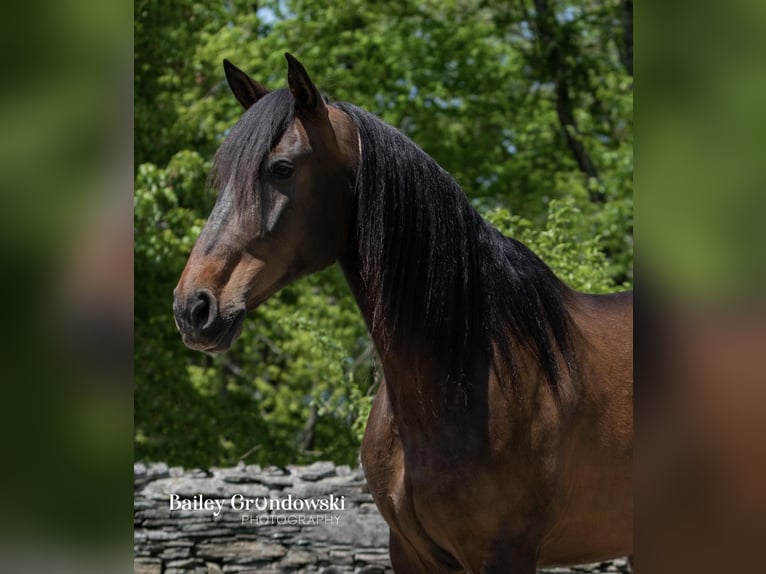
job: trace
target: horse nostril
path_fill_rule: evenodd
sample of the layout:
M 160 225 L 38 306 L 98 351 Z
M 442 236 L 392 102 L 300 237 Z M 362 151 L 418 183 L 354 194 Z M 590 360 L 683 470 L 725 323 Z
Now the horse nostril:
M 195 330 L 201 331 L 208 327 L 214 320 L 217 312 L 217 308 L 215 299 L 213 295 L 210 291 L 204 289 L 196 292 L 194 296 L 196 300 L 192 305 L 190 312 L 191 323 Z

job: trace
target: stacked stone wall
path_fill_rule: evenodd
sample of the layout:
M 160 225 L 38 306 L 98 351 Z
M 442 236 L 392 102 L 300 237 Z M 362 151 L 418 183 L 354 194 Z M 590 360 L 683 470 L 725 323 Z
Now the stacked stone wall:
M 367 574 L 392 572 L 388 557 L 388 530 L 368 493 L 362 470 L 319 461 L 309 466 L 281 468 L 240 465 L 236 467 L 205 470 L 188 470 L 159 463 L 147 465 L 140 463 L 134 464 L 134 573 L 141 574 L 287 573 Z M 626 561 L 618 560 L 574 569 L 552 569 L 545 572 L 629 572 Z M 310 504 L 327 504 L 327 509 L 294 508 Z M 281 505 L 285 508 L 262 509 L 265 504 Z M 247 500 L 252 501 L 250 510 L 243 508 Z

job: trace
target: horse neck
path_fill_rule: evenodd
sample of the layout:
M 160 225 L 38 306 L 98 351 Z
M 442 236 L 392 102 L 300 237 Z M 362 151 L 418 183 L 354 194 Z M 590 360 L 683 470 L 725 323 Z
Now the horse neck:
M 545 369 L 537 352 L 522 340 L 511 337 L 504 341 L 491 341 L 491 356 L 472 356 L 476 359 L 468 362 L 464 381 L 446 380 L 444 364 L 450 357 L 444 355 L 436 356 L 426 350 L 417 341 L 430 338 L 428 333 L 422 333 L 416 338 L 390 340 L 374 318 L 375 303 L 363 279 L 358 249 L 352 243 L 341 256 L 339 262 L 365 321 L 379 355 L 385 378 L 386 391 L 395 417 L 403 424 L 415 429 L 432 424 L 435 419 L 450 420 L 465 428 L 485 419 L 488 397 L 495 391 L 513 400 L 515 416 L 524 417 L 524 408 L 530 408 L 541 384 L 553 391 L 553 386 L 544 384 L 550 373 Z M 577 384 L 561 348 L 556 348 L 556 355 L 561 378 L 555 383 L 563 400 L 571 401 Z M 560 284 L 563 303 L 572 312 L 581 307 L 581 299 L 588 297 Z M 499 256 L 486 247 L 479 246 L 474 250 L 477 256 L 486 258 Z M 582 337 L 578 329 L 572 326 L 572 345 L 579 345 Z M 509 353 L 501 350 L 502 344 L 507 344 L 513 357 L 513 367 L 509 361 Z M 473 323 L 472 329 L 481 329 L 485 325 Z M 455 324 L 460 324 L 460 316 L 451 318 Z M 496 309 L 498 314 L 505 309 Z
M 434 418 L 440 419 L 455 418 L 465 414 L 468 403 L 481 404 L 486 402 L 477 396 L 468 397 L 466 389 L 456 384 L 445 384 L 444 362 L 426 352 L 412 341 L 388 338 L 374 318 L 374 303 L 362 277 L 358 254 L 355 249 L 350 249 L 339 258 L 340 265 L 365 321 L 381 361 L 387 393 L 396 418 L 402 424 L 415 427 L 421 424 L 430 426 Z M 477 369 L 483 372 L 475 377 L 486 379 L 489 368 L 484 365 Z M 470 393 L 485 393 L 486 385 L 480 389 L 473 388 Z

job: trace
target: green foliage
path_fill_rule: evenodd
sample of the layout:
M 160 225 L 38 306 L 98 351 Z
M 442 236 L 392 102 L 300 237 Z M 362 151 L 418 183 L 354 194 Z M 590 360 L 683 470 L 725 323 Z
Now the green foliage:
M 632 81 L 621 62 L 621 6 L 617 0 L 571 4 L 560 0 L 509 4 L 483 0 L 413 1 L 398 2 L 287 0 L 263 2 L 258 9 L 240 0 L 218 4 L 140 0 L 135 4 L 135 280 L 135 457 L 191 466 L 252 462 L 278 464 L 325 459 L 354 464 L 377 378 L 373 366 L 374 355 L 362 320 L 340 272 L 336 267 L 287 287 L 247 319 L 240 341 L 224 356 L 210 356 L 185 349 L 174 325 L 171 307 L 173 288 L 215 198 L 206 186 L 211 156 L 241 112 L 225 83 L 220 62 L 227 57 L 270 88 L 286 85 L 284 51 L 297 55 L 327 95 L 366 108 L 407 133 L 459 181 L 477 208 L 504 232 L 529 244 L 574 288 L 600 293 L 631 282 L 632 274 Z M 584 175 L 566 133 L 576 138 L 591 160 L 598 177 Z M 562 86 L 566 87 L 571 124 L 562 113 Z M 535 6 L 548 6 L 549 13 L 535 11 Z
M 549 205 L 549 210 L 543 229 L 539 228 L 529 220 L 517 215 L 511 215 L 509 211 L 503 208 L 498 208 L 486 214 L 486 219 L 506 235 L 520 240 L 534 251 L 556 272 L 557 276 L 574 289 L 592 293 L 603 293 L 615 290 L 614 280 L 610 274 L 600 237 L 593 235 L 593 226 L 583 215 L 571 197 L 560 200 L 552 200 Z

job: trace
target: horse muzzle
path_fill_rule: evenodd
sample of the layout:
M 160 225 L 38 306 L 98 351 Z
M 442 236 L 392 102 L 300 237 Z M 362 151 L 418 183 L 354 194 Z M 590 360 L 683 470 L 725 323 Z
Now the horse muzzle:
M 200 289 L 187 296 L 181 293 L 175 292 L 173 307 L 176 325 L 182 336 L 185 345 L 195 350 L 209 352 L 219 352 L 226 351 L 240 335 L 244 321 L 245 309 L 239 309 L 222 314 L 217 300 L 214 294 L 208 289 Z

